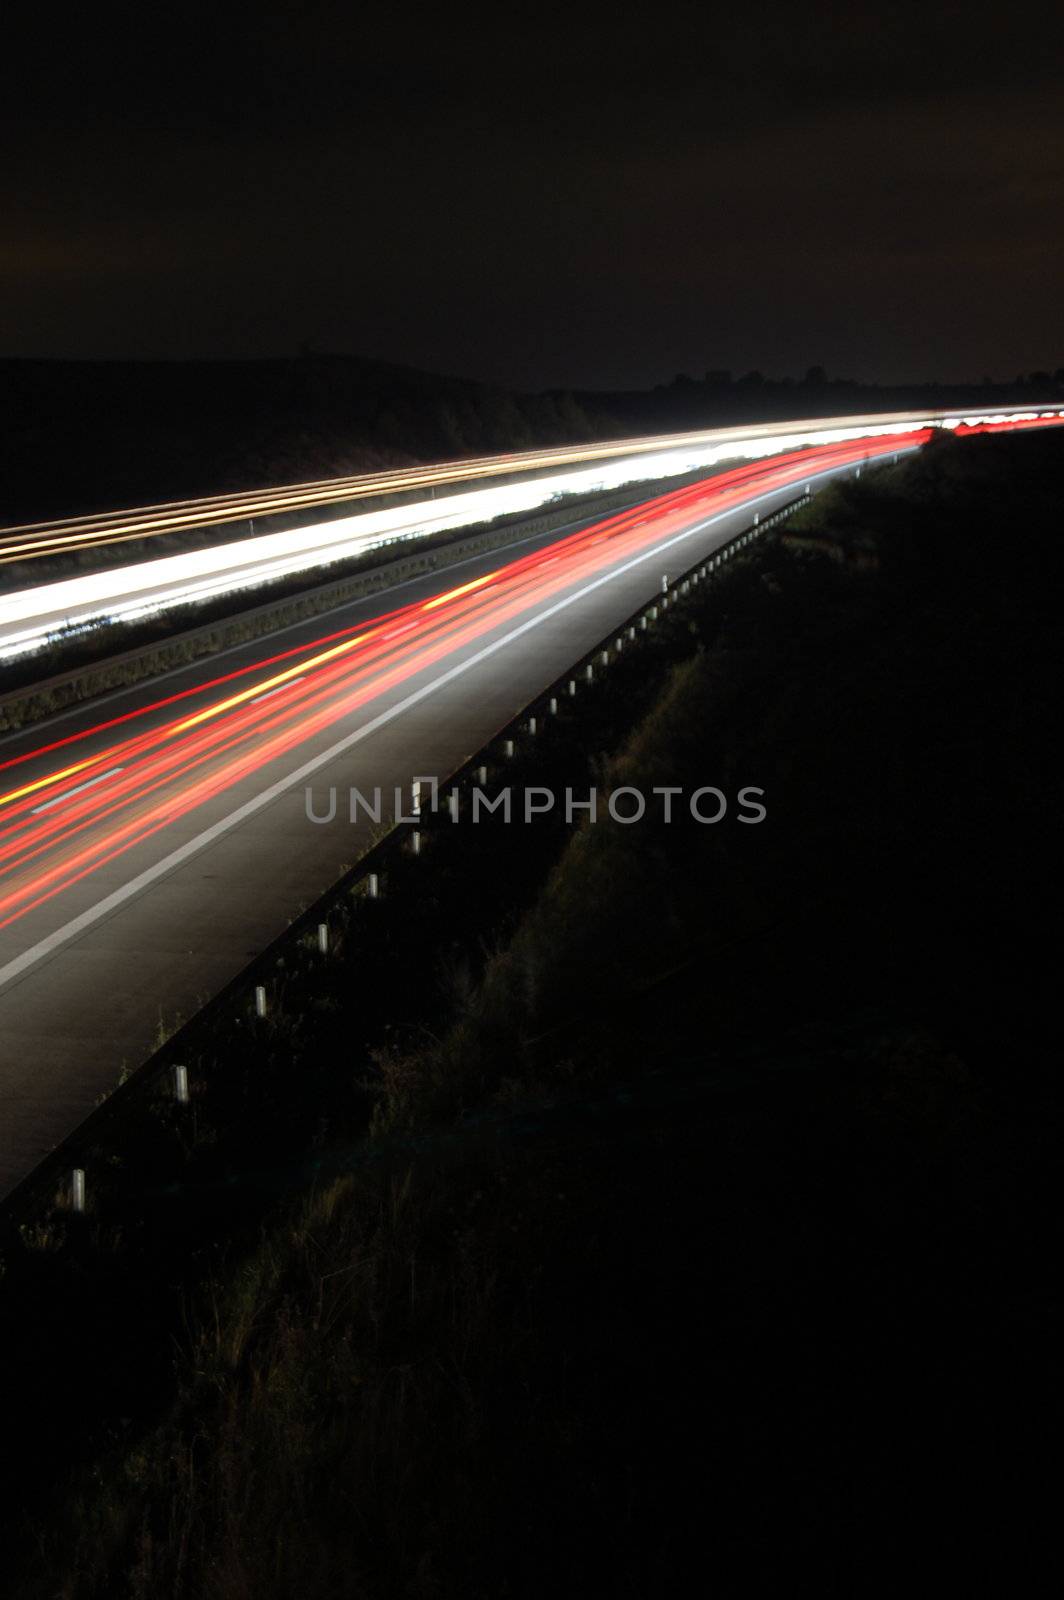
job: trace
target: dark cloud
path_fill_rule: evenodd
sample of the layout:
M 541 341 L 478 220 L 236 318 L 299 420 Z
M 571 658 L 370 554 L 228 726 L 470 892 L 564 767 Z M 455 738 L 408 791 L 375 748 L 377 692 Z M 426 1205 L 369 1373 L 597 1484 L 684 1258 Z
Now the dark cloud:
M 0 354 L 104 355 L 270 354 L 310 343 L 521 383 L 645 383 L 705 365 L 796 370 L 815 360 L 863 377 L 979 376 L 1064 361 L 1057 267 L 1064 229 L 1064 132 L 1055 13 L 943 5 L 771 7 L 753 3 L 716 18 L 699 6 L 671 6 L 629 17 L 539 6 L 463 27 L 450 15 L 342 6 L 123 8 L 61 26 L 46 12 L 9 42 L 0 108 L 0 167 L 7 199 L 0 251 Z

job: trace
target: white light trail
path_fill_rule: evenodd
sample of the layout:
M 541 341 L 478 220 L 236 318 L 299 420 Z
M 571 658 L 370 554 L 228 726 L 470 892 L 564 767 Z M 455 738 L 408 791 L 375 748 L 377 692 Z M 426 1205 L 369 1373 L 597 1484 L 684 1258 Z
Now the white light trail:
M 752 432 L 751 437 L 691 435 L 691 441 L 662 451 L 598 460 L 592 465 L 344 517 L 294 530 L 267 533 L 27 588 L 0 597 L 0 661 L 45 648 L 67 630 L 132 621 L 339 562 L 404 541 L 487 522 L 495 518 L 534 511 L 553 500 L 681 476 L 694 470 L 707 470 L 726 460 L 755 459 L 802 447 L 919 431 L 931 424 L 951 429 L 985 423 L 1023 423 L 1064 417 L 1064 410 L 945 416 L 936 412 L 908 421 L 869 418 L 847 419 L 805 430 L 802 424 L 781 424 L 777 433 Z

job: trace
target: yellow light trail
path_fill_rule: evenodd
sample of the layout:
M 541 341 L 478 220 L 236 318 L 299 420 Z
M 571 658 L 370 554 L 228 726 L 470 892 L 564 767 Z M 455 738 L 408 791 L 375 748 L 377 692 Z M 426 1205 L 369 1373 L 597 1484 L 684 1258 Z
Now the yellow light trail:
M 311 658 L 208 707 L 161 731 L 160 738 L 170 738 L 308 672 L 348 651 L 372 637 L 377 630 L 371 629 Z M 103 751 L 49 775 L 32 781 L 0 796 L 0 806 L 8 805 L 48 787 L 54 786 L 112 756 L 114 751 Z
M 428 611 L 493 582 L 498 576 L 498 572 L 493 572 L 455 588 L 428 601 L 422 607 L 422 611 Z
M 373 636 L 377 630 L 371 629 L 311 658 L 200 711 L 172 726 L 168 731 L 171 736 L 183 732 L 277 687 L 294 678 L 303 676 L 315 668 L 337 658 Z
M 100 762 L 103 758 L 102 754 L 87 758 L 51 775 L 33 781 L 0 797 L 0 806 L 7 805 L 49 786 L 54 785 Z

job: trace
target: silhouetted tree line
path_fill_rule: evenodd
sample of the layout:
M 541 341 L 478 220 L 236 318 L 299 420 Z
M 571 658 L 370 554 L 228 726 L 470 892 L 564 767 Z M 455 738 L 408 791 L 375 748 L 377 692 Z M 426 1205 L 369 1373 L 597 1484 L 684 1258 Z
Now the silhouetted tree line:
M 585 440 L 611 431 L 612 422 L 581 406 L 568 393 L 523 395 L 476 383 L 358 359 L 310 355 L 288 360 L 150 363 L 0 361 L 0 523 L 370 470 L 412 462 Z
M 829 416 L 854 412 L 985 406 L 1064 400 L 1064 367 L 1021 374 L 1009 382 L 998 382 L 988 377 L 966 384 L 867 385 L 848 378 L 829 378 L 824 365 L 811 365 L 801 380 L 769 378 L 756 368 L 737 377 L 727 369 L 709 369 L 699 379 L 685 372 L 649 391 L 602 393 L 577 391 L 575 399 L 583 408 L 614 417 L 620 431 L 647 431 L 725 425 L 732 422 L 786 420 L 814 414 Z
M 1008 384 L 879 388 L 828 377 L 822 366 L 811 366 L 801 382 L 709 369 L 700 380 L 684 374 L 650 391 L 521 393 L 381 362 L 307 352 L 296 358 L 252 361 L 133 362 L 0 361 L 0 524 L 369 470 L 419 461 L 730 422 L 933 405 L 989 404 L 1064 397 L 1064 370 L 1031 373 Z

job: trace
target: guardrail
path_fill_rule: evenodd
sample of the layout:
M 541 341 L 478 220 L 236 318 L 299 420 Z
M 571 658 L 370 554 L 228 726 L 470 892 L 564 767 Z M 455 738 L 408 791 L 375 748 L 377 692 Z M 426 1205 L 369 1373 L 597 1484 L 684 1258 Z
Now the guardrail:
M 0 1202 L 0 1241 L 31 1218 L 64 1203 L 76 1215 L 92 1204 L 93 1151 L 118 1143 L 129 1112 L 163 1091 L 179 1105 L 188 1105 L 191 1087 L 187 1059 L 192 1035 L 209 1031 L 214 1020 L 236 1014 L 264 1020 L 271 1012 L 271 982 L 297 952 L 326 956 L 331 948 L 333 922 L 340 907 L 347 913 L 352 898 L 379 899 L 384 891 L 387 863 L 398 848 L 420 854 L 426 818 L 418 815 L 415 790 L 413 818 L 396 825 L 192 1017 L 181 1026 Z M 561 699 L 572 700 L 622 653 L 695 587 L 710 580 L 752 544 L 813 499 L 807 491 L 764 517 L 757 514 L 746 528 L 674 577 L 663 575 L 661 594 L 636 610 L 490 737 L 478 752 L 440 782 L 440 790 L 485 785 L 489 771 L 514 758 L 518 739 L 539 733 L 541 725 L 558 712 Z

